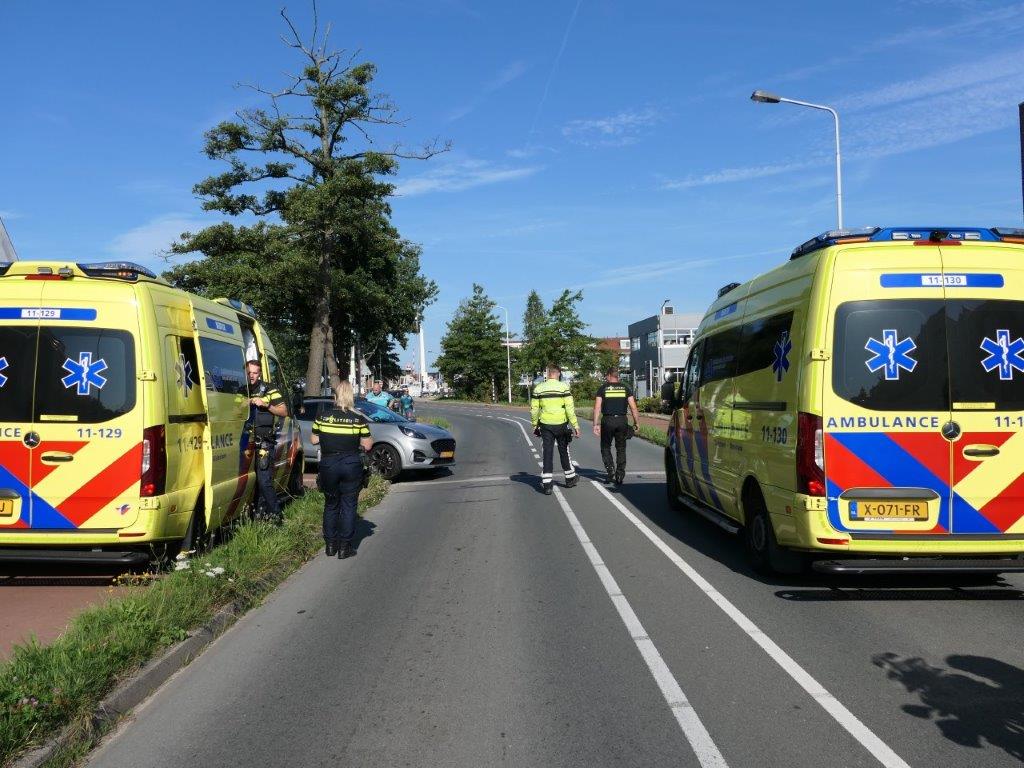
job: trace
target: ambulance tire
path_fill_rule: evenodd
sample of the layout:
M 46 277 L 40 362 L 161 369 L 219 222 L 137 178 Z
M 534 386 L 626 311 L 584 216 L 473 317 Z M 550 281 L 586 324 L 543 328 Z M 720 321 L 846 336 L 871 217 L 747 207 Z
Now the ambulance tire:
M 205 512 L 202 496 L 198 501 L 187 528 L 184 537 L 180 540 L 167 543 L 164 548 L 161 560 L 168 564 L 174 562 L 180 553 L 195 550 L 199 552 L 205 550 L 207 542 Z
M 286 490 L 290 499 L 297 499 L 303 496 L 305 492 L 305 487 L 303 481 L 303 475 L 305 463 L 304 458 L 302 454 L 297 454 L 293 462 L 290 473 Z
M 664 458 L 666 477 L 666 493 L 668 506 L 675 511 L 682 511 L 686 507 L 680 499 L 681 491 L 678 474 L 676 469 L 673 455 L 670 449 L 666 448 L 664 452 Z
M 372 447 L 370 454 L 372 465 L 381 476 L 390 482 L 394 481 L 401 473 L 402 469 L 401 459 L 397 451 L 392 446 L 382 443 L 380 443 Z
M 757 485 L 750 485 L 743 494 L 743 504 L 745 516 L 745 524 L 743 528 L 743 538 L 749 561 L 755 571 L 762 574 L 799 574 L 805 569 L 804 557 L 798 553 L 787 551 L 778 545 L 768 511 L 762 495 Z

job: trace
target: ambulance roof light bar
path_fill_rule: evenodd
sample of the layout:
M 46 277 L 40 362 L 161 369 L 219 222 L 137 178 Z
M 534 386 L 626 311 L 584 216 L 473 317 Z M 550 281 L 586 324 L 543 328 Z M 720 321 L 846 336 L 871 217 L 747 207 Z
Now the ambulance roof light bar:
M 150 270 L 136 263 L 130 262 L 98 262 L 94 263 L 78 263 L 77 266 L 89 277 L 110 277 L 133 281 L 138 280 L 140 276 L 157 279 L 157 275 Z
M 820 249 L 844 242 L 866 242 L 872 239 L 880 231 L 880 227 L 865 227 L 861 228 L 831 230 L 823 233 L 806 241 L 793 250 L 790 259 L 796 259 Z

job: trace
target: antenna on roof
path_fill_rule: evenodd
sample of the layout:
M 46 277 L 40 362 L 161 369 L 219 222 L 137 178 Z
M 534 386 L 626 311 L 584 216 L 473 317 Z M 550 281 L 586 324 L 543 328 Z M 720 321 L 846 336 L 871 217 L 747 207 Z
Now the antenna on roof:
M 18 257 L 1 217 L 0 218 L 0 262 L 8 262 L 17 261 Z

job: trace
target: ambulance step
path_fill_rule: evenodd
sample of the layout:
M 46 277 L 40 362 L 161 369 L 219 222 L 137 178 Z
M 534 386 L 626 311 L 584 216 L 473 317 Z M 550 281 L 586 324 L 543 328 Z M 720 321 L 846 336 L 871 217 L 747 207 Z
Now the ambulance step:
M 150 561 L 150 554 L 139 551 L 106 551 L 9 548 L 0 550 L 0 563 L 42 563 L 92 565 L 127 566 L 141 565 Z
M 741 526 L 735 521 L 718 511 L 708 507 L 683 494 L 678 496 L 679 501 L 692 511 L 700 515 L 727 532 L 731 534 L 737 534 Z
M 823 573 L 852 575 L 882 573 L 965 573 L 989 573 L 1024 572 L 1024 560 L 1015 557 L 994 559 L 990 558 L 938 558 L 915 557 L 907 559 L 881 559 L 858 558 L 835 560 L 817 560 L 812 563 L 812 570 Z

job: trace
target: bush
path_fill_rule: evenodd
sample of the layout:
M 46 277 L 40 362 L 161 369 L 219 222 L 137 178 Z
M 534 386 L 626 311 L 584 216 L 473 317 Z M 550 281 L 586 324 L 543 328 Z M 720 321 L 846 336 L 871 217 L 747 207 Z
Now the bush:
M 602 383 L 602 380 L 592 376 L 578 379 L 572 382 L 571 387 L 571 392 L 573 397 L 576 402 L 593 402 Z
M 661 398 L 657 396 L 640 398 L 637 402 L 637 405 L 640 412 L 647 413 L 661 413 Z

